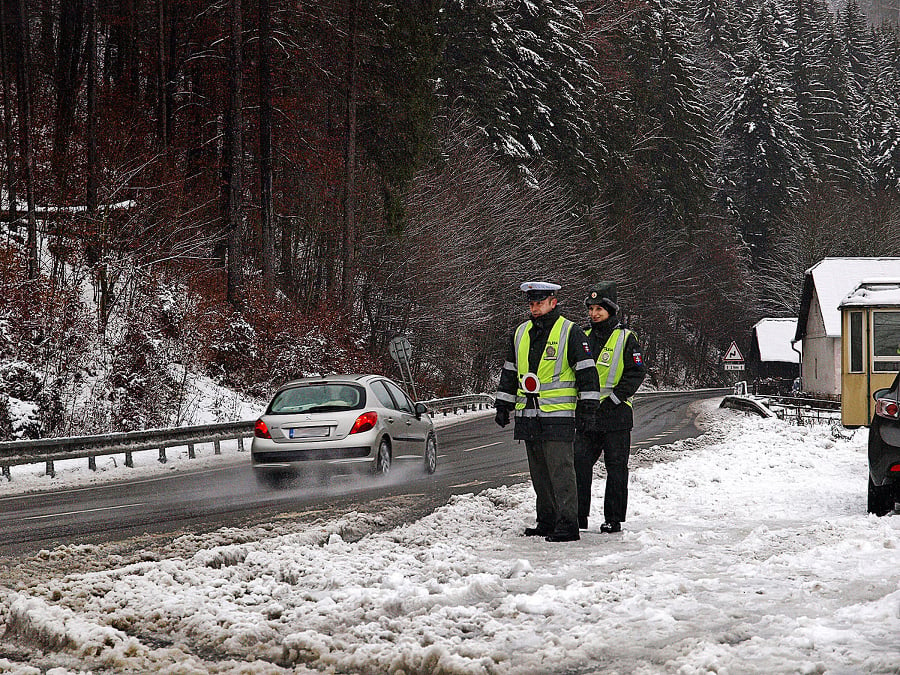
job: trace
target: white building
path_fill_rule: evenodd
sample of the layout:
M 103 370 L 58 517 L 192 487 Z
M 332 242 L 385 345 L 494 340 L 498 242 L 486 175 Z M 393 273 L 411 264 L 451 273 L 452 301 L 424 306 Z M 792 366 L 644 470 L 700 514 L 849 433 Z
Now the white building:
M 800 374 L 799 366 L 801 359 L 802 343 L 791 344 L 795 335 L 798 322 L 796 318 L 763 318 L 752 327 L 752 337 L 750 351 L 748 355 L 748 364 L 752 371 L 752 376 L 760 378 L 780 378 L 790 381 Z
M 838 305 L 865 279 L 876 277 L 900 277 L 900 258 L 849 258 L 825 258 L 805 272 L 795 340 L 802 341 L 801 377 L 803 390 L 815 395 L 839 397 L 841 392 L 842 353 L 841 348 L 841 312 Z

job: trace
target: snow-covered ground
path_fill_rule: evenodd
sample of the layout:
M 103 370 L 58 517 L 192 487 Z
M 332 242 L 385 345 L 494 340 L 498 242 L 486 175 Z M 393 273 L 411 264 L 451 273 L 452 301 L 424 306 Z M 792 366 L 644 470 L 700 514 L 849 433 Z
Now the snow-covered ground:
M 288 534 L 275 535 L 276 528 L 245 533 L 241 543 L 215 532 L 188 553 L 65 575 L 0 591 L 0 611 L 5 641 L 20 644 L 25 658 L 0 657 L 0 672 L 65 674 L 87 672 L 245 673 L 679 673 L 899 673 L 900 663 L 900 518 L 866 516 L 866 430 L 836 438 L 827 426 L 794 427 L 776 419 L 753 418 L 707 405 L 702 413 L 712 429 L 701 442 L 681 442 L 664 450 L 664 460 L 632 470 L 629 519 L 620 535 L 600 535 L 603 477 L 595 481 L 592 527 L 579 542 L 559 544 L 520 535 L 533 522 L 534 494 L 528 483 L 458 497 L 422 520 L 389 530 L 379 526 L 379 515 L 352 512 Z M 67 555 L 66 549 L 42 553 L 47 559 Z

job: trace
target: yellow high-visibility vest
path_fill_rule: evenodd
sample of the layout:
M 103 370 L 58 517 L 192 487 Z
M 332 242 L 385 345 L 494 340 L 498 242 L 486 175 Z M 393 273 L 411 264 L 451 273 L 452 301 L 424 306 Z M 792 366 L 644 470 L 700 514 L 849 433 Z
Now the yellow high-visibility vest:
M 625 344 L 631 331 L 627 329 L 618 328 L 613 330 L 596 361 L 600 384 L 600 390 L 601 400 L 609 397 L 613 389 L 619 382 L 624 371 L 623 353 Z M 631 400 L 627 398 L 626 403 L 633 408 Z M 591 328 L 585 332 L 590 336 Z
M 573 323 L 560 316 L 551 329 L 536 375 L 540 382 L 540 390 L 538 396 L 538 408 L 526 408 L 526 393 L 522 387 L 522 379 L 529 371 L 530 330 L 531 321 L 526 321 L 517 328 L 514 341 L 517 357 L 518 387 L 515 407 L 517 416 L 547 416 L 574 417 L 578 394 L 575 373 L 568 360 L 568 339 Z

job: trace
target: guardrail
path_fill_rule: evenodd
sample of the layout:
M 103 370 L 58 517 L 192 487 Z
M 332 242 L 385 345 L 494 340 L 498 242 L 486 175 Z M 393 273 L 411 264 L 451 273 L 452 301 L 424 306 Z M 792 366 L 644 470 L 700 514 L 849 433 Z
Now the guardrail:
M 494 397 L 486 394 L 478 394 L 474 395 L 466 395 L 421 401 L 428 407 L 430 412 L 442 412 L 445 416 L 450 412 L 473 410 L 480 409 L 483 407 L 492 407 L 494 404 Z
M 733 408 L 756 413 L 766 417 L 776 416 L 780 419 L 801 424 L 812 423 L 828 423 L 840 421 L 841 402 L 830 399 L 783 395 L 753 396 L 749 394 L 747 381 L 735 382 L 733 395 L 725 398 L 720 407 Z
M 214 443 L 214 454 L 221 455 L 221 442 L 237 439 L 239 452 L 244 450 L 244 439 L 252 436 L 256 420 L 215 424 L 82 436 L 0 442 L 0 474 L 11 481 L 11 466 L 46 463 L 46 474 L 52 477 L 56 475 L 54 462 L 73 459 L 87 459 L 89 469 L 96 470 L 96 457 L 124 453 L 126 466 L 133 467 L 133 452 L 158 450 L 158 461 L 164 463 L 168 461 L 166 450 L 173 447 L 188 447 L 188 459 L 196 458 L 195 446 L 206 443 Z M 486 394 L 474 394 L 421 401 L 427 405 L 431 414 L 440 413 L 447 414 L 493 406 L 495 398 Z M 660 391 L 635 394 L 634 401 L 646 398 L 682 396 L 685 391 Z M 706 392 L 715 395 L 729 391 L 724 389 L 691 390 L 691 393 Z
M 769 409 L 760 402 L 752 398 L 746 396 L 734 395 L 729 395 L 724 397 L 720 405 L 721 408 L 726 408 L 735 409 L 756 414 L 765 418 L 775 417 L 775 413 Z
M 221 455 L 221 442 L 237 439 L 239 451 L 244 451 L 244 439 L 252 436 L 256 420 L 127 432 L 120 432 L 98 435 L 0 442 L 0 472 L 7 480 L 11 480 L 10 467 L 20 465 L 46 463 L 46 475 L 56 476 L 54 462 L 72 459 L 87 459 L 89 469 L 96 470 L 96 457 L 125 453 L 125 466 L 133 467 L 133 452 L 159 450 L 159 462 L 164 463 L 168 461 L 166 450 L 173 447 L 187 447 L 189 460 L 196 457 L 195 446 L 206 443 L 214 443 L 214 454 Z M 493 397 L 483 394 L 433 399 L 425 402 L 431 413 L 440 412 L 444 413 L 477 409 L 483 406 L 493 406 Z
M 10 466 L 46 462 L 46 475 L 55 476 L 54 461 L 88 458 L 88 468 L 96 471 L 96 457 L 124 453 L 126 466 L 133 467 L 133 452 L 157 449 L 159 453 L 159 462 L 167 462 L 166 449 L 172 447 L 187 446 L 189 458 L 195 458 L 195 446 L 202 443 L 214 443 L 214 454 L 221 454 L 221 441 L 238 439 L 239 450 L 243 450 L 243 439 L 253 435 L 255 420 L 195 426 L 114 433 L 98 435 L 0 442 L 0 470 L 3 476 L 11 480 Z
M 767 405 L 779 418 L 800 425 L 813 423 L 820 424 L 840 423 L 841 419 L 841 402 L 828 399 L 821 399 L 805 397 L 771 396 L 768 400 Z

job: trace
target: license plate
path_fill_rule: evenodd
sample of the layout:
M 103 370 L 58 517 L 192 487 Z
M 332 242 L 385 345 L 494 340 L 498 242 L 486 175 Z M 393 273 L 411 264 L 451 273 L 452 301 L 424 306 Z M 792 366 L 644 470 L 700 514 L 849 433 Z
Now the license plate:
M 289 438 L 293 439 L 310 438 L 315 438 L 328 437 L 330 434 L 330 427 L 326 426 L 322 426 L 318 427 L 309 427 L 289 428 Z

